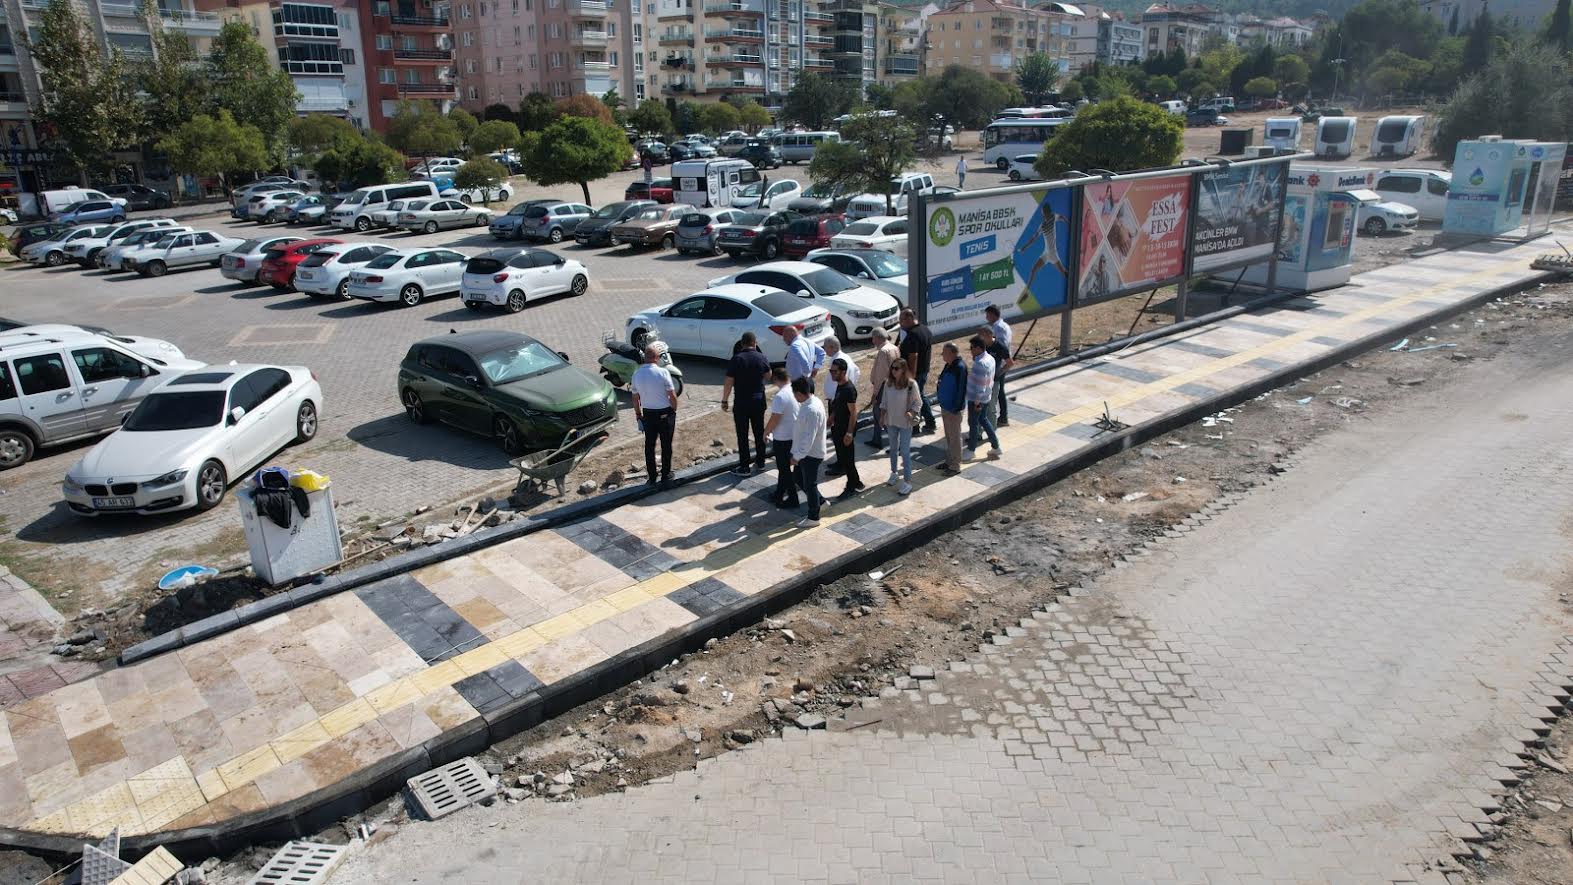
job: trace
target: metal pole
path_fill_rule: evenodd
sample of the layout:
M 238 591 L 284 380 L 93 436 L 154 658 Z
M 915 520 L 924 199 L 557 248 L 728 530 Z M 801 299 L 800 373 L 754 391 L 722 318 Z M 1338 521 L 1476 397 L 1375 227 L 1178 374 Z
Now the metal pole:
M 1186 194 L 1186 216 L 1182 244 L 1183 253 L 1182 262 L 1182 275 L 1177 287 L 1175 310 L 1175 322 L 1184 322 L 1188 306 L 1189 280 L 1192 273 L 1193 251 L 1200 194 L 1200 178 L 1207 172 L 1192 172 L 1189 177 Z
M 907 223 L 909 238 L 918 237 L 918 243 L 914 254 L 910 248 L 911 257 L 907 301 L 908 307 L 915 311 L 917 322 L 926 325 L 928 321 L 927 300 L 928 277 L 927 266 L 927 251 L 929 246 L 928 229 L 928 197 L 919 191 L 910 202 Z
M 1184 321 L 1187 310 L 1187 303 L 1189 284 L 1189 278 L 1184 278 L 1178 283 L 1175 302 L 1174 315 L 1175 322 L 1180 322 Z

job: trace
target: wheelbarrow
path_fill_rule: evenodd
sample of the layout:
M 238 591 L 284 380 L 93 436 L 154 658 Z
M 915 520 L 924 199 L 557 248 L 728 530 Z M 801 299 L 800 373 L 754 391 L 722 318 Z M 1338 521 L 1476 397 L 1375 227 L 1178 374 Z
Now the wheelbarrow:
M 566 477 L 597 446 L 609 437 L 607 429 L 611 421 L 599 425 L 571 430 L 557 448 L 534 452 L 509 461 L 519 471 L 519 479 L 514 492 L 544 492 L 548 482 L 554 483 L 559 495 L 566 494 Z

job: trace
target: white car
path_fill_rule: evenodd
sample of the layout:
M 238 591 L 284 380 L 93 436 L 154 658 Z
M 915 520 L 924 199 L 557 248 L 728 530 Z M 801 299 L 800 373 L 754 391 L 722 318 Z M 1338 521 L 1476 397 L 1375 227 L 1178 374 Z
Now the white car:
M 104 237 L 118 225 L 107 224 L 75 227 L 60 232 L 50 239 L 34 242 L 23 248 L 19 257 L 30 264 L 56 267 L 66 262 L 71 257 L 66 250 L 69 245 L 79 239 Z
M 210 231 L 193 230 L 185 233 L 170 233 L 155 242 L 145 243 L 121 256 L 122 266 L 143 276 L 160 277 L 170 269 L 205 264 L 220 268 L 223 256 L 239 247 L 243 241 Z
M 434 200 L 407 200 L 396 218 L 396 227 L 412 232 L 434 233 L 442 229 L 469 226 L 486 226 L 491 222 L 492 210 L 481 207 L 471 206 L 456 199 L 438 199 Z
M 391 200 L 382 207 L 367 213 L 373 227 L 395 228 L 399 216 L 409 201 L 405 200 Z
M 284 220 L 289 207 L 307 195 L 301 190 L 280 190 L 251 195 L 245 204 L 246 214 L 249 219 L 266 223 L 274 223 Z
M 99 267 L 110 271 L 131 270 L 124 262 L 125 256 L 133 251 L 157 242 L 164 237 L 173 234 L 190 232 L 192 228 L 181 225 L 171 227 L 153 228 L 130 235 L 121 241 L 103 250 L 98 254 L 96 262 Z
M 1370 236 L 1378 236 L 1390 231 L 1415 229 L 1419 220 L 1419 213 L 1413 207 L 1393 201 L 1362 204 L 1359 208 L 1357 216 L 1357 225 L 1360 231 Z
M 422 173 L 454 172 L 465 162 L 461 159 L 454 157 L 434 157 L 418 162 L 411 171 Z
M 398 302 L 410 308 L 428 297 L 458 293 L 461 287 L 463 271 L 467 256 L 448 248 L 397 250 L 383 253 L 350 274 L 347 294 L 353 298 L 381 302 Z
M 566 292 L 576 296 L 584 294 L 589 286 L 589 271 L 582 263 L 545 250 L 512 248 L 495 250 L 467 260 L 462 276 L 460 292 L 461 299 L 467 308 L 479 309 L 484 305 L 501 306 L 511 313 L 520 312 L 528 301 Z
M 441 191 L 442 198 L 461 200 L 468 203 L 508 202 L 511 198 L 513 193 L 509 186 L 504 184 L 496 187 L 486 188 L 473 188 L 463 189 L 451 188 Z
M 905 257 L 907 253 L 908 225 L 906 218 L 891 216 L 872 216 L 849 224 L 831 238 L 830 248 L 855 248 L 874 249 Z
M 175 377 L 144 398 L 119 429 L 96 445 L 67 472 L 63 485 L 64 499 L 74 512 L 90 516 L 105 513 L 160 513 L 192 508 L 209 510 L 222 500 L 231 481 L 244 476 L 290 442 L 307 442 L 316 436 L 323 395 L 314 373 L 302 366 L 227 365 L 203 367 Z
M 841 273 L 819 264 L 805 261 L 779 261 L 759 265 L 738 273 L 710 281 L 710 287 L 733 284 L 769 287 L 787 292 L 829 312 L 834 335 L 843 343 L 869 339 L 876 325 L 892 333 L 898 324 L 900 303 L 889 293 L 872 286 L 863 285 Z
M 379 244 L 351 242 L 323 247 L 305 258 L 296 268 L 294 280 L 295 288 L 311 297 L 335 297 L 341 300 L 348 298 L 349 275 L 354 269 L 389 251 L 393 251 L 392 247 Z
M 173 343 L 160 339 L 141 336 L 121 335 L 99 326 L 48 323 L 23 325 L 5 329 L 0 334 L 53 337 L 78 335 L 85 332 L 111 340 L 133 354 L 143 357 L 160 366 L 174 366 L 179 370 L 201 367 L 203 363 L 186 360 L 181 349 Z
M 909 283 L 907 262 L 902 258 L 879 250 L 826 248 L 810 251 L 803 260 L 830 267 L 859 282 L 890 293 L 904 307 L 908 306 L 908 295 Z
M 744 187 L 732 199 L 731 205 L 735 208 L 785 209 L 791 201 L 802 195 L 802 187 L 798 181 L 789 179 L 779 180 L 772 182 L 763 179 Z
M 1395 169 L 1380 172 L 1372 189 L 1385 200 L 1394 201 L 1411 207 L 1417 211 L 1421 220 L 1439 222 L 1443 220 L 1452 179 L 1452 172 L 1430 169 Z
M 140 219 L 115 225 L 102 236 L 77 238 L 68 243 L 65 249 L 68 258 L 85 268 L 94 267 L 97 263 L 98 254 L 105 249 L 118 244 L 139 231 L 152 228 L 170 228 L 176 226 L 176 221 L 166 218 Z
M 1008 177 L 1013 181 L 1031 181 L 1042 180 L 1036 169 L 1035 164 L 1038 154 L 1022 154 L 1011 158 L 1008 167 Z
M 257 281 L 258 271 L 266 252 L 270 249 L 305 239 L 298 236 L 279 236 L 249 239 L 221 257 L 221 275 L 225 278 L 253 284 Z
M 626 323 L 627 341 L 640 348 L 653 336 L 666 343 L 670 351 L 729 360 L 735 343 L 746 330 L 754 332 L 762 352 L 770 362 L 784 362 L 787 347 L 780 335 L 787 325 L 793 325 L 812 342 L 820 345 L 829 335 L 828 315 L 824 309 L 773 288 L 748 285 L 725 285 L 711 287 L 670 304 L 653 308 L 631 316 Z

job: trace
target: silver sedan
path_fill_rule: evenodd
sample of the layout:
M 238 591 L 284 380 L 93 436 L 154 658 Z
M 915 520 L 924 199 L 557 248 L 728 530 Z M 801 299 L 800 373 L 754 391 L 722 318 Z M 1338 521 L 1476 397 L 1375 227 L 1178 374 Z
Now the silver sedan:
M 469 226 L 483 226 L 489 224 L 493 213 L 489 209 L 468 205 L 454 198 L 433 200 L 408 200 L 398 215 L 395 227 L 415 232 L 434 233 L 441 229 Z

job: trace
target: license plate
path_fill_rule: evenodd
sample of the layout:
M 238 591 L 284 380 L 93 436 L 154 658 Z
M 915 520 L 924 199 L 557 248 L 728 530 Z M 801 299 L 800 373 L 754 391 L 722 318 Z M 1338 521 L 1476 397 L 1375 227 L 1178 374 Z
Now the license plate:
M 106 498 L 92 498 L 92 504 L 95 509 L 125 509 L 132 508 L 136 505 L 133 497 L 108 497 Z
M 820 333 L 823 329 L 823 323 L 806 326 L 804 333 L 807 336 L 812 336 Z
M 315 279 L 316 277 L 314 272 L 310 270 L 297 270 L 297 278 L 304 281 L 309 281 Z
M 223 267 L 228 268 L 234 268 L 236 259 L 231 256 L 223 256 L 222 263 Z

